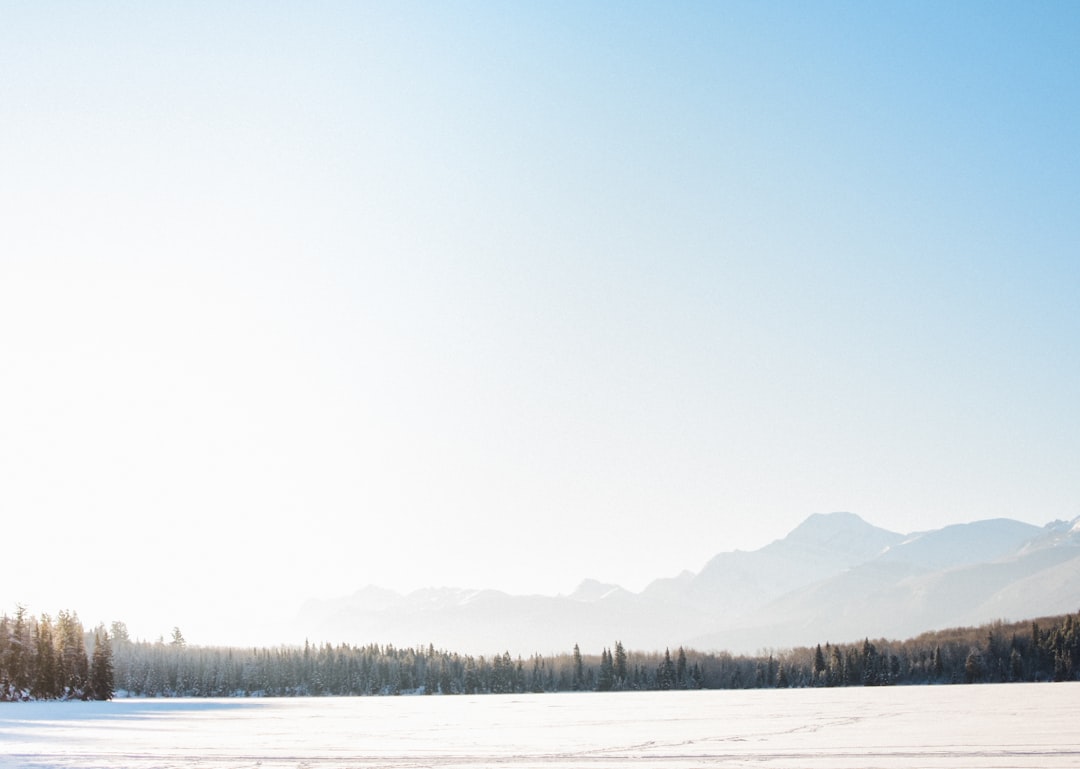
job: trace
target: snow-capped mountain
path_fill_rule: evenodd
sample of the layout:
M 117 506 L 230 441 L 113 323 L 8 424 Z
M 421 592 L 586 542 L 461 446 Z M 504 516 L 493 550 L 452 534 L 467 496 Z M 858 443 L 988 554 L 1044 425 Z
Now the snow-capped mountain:
M 693 604 L 717 606 L 716 600 L 723 601 L 723 610 L 745 612 L 799 588 L 817 582 L 882 554 L 892 545 L 902 540 L 903 536 L 872 526 L 852 513 L 836 513 L 827 515 L 817 514 L 811 516 L 787 536 L 753 552 L 726 552 L 713 557 L 705 566 L 681 591 L 683 599 Z M 653 584 L 645 590 L 646 597 L 652 593 Z
M 636 595 L 616 585 L 586 580 L 569 596 L 516 596 L 492 590 L 426 589 L 404 595 L 369 586 L 341 599 L 308 602 L 296 620 L 309 636 L 360 643 L 429 644 L 470 653 L 548 653 L 566 651 L 576 643 L 592 652 L 620 640 L 630 648 L 648 650 L 682 645 L 740 653 L 830 641 L 843 642 L 869 637 L 910 637 L 924 631 L 1003 619 L 1020 620 L 1077 610 L 1080 605 L 1080 521 L 1056 521 L 1042 528 L 1008 519 L 986 520 L 904 535 L 879 528 L 850 513 L 814 514 L 785 537 L 753 552 L 719 552 L 699 571 L 656 580 Z
M 1017 553 L 1019 549 L 1039 536 L 1044 529 L 1010 519 L 993 519 L 964 524 L 949 525 L 941 529 L 912 535 L 882 554 L 883 559 L 898 562 L 908 563 L 931 569 L 944 569 L 990 561 Z

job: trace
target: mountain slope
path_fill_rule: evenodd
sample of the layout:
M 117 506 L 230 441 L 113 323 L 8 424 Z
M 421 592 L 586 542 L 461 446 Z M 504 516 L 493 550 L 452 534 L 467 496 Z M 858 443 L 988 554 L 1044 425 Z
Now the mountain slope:
M 813 514 L 787 536 L 753 552 L 738 551 L 721 553 L 711 559 L 697 575 L 689 579 L 674 598 L 690 605 L 707 606 L 726 613 L 740 615 L 802 586 L 830 577 L 882 553 L 885 549 L 903 539 L 902 535 L 872 526 L 852 513 Z M 645 591 L 646 597 L 657 596 L 658 592 L 651 584 Z
M 638 595 L 617 586 L 586 579 L 570 596 L 514 596 L 492 590 L 428 589 L 402 595 L 370 586 L 340 600 L 307 602 L 296 620 L 306 634 L 359 643 L 429 644 L 481 654 L 509 651 L 522 655 L 565 651 L 575 644 L 594 652 L 619 640 L 631 648 L 646 650 L 688 645 L 703 649 L 749 652 L 829 641 L 844 642 L 869 637 L 908 637 L 931 629 L 1075 611 L 1080 604 L 1080 522 L 1055 522 L 1042 528 L 1007 519 L 979 521 L 906 536 L 875 527 L 851 513 L 814 514 L 785 537 L 755 551 L 718 553 L 699 571 L 656 580 Z
M 889 548 L 881 557 L 886 560 L 905 562 L 932 569 L 946 569 L 995 560 L 1015 553 L 1042 533 L 1043 529 L 1029 524 L 1007 519 L 992 519 L 963 524 L 950 525 L 938 530 L 916 534 Z

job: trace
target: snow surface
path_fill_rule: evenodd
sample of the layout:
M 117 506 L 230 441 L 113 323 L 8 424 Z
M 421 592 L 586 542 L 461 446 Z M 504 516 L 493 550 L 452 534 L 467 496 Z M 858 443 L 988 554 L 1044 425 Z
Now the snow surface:
M 502 766 L 543 769 L 634 766 L 639 769 L 721 767 L 928 769 L 986 767 L 1080 767 L 1080 683 L 964 686 L 639 693 L 285 699 L 121 700 L 105 703 L 12 703 L 0 705 L 0 768 L 175 769 L 186 767 L 205 769 L 315 769 Z

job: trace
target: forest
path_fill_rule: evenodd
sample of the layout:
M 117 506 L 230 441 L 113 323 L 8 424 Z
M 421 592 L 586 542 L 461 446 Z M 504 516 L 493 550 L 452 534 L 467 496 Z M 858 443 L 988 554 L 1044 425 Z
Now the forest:
M 629 652 L 619 640 L 598 654 L 583 654 L 577 646 L 566 653 L 513 658 L 508 652 L 477 657 L 428 647 L 338 644 L 245 648 L 190 646 L 176 627 L 169 640 L 131 640 L 123 622 L 86 631 L 73 611 L 35 617 L 19 606 L 12 617 L 0 615 L 0 701 L 55 699 L 109 699 L 114 696 L 191 697 L 523 693 L 528 692 L 867 686 L 1078 680 L 1080 676 L 1080 614 L 931 632 L 903 641 L 876 640 L 805 647 L 740 656 L 681 648 L 659 652 Z

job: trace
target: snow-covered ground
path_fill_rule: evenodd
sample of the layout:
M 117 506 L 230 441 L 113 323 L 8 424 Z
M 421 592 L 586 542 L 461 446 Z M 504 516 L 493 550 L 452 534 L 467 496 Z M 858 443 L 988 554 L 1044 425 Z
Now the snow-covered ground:
M 979 767 L 1080 767 L 1080 684 L 1009 685 L 702 692 L 513 695 L 469 697 L 403 697 L 251 700 L 120 700 L 103 703 L 0 703 L 0 768 L 168 769 L 196 766 L 200 769 L 314 769 L 501 766 L 544 769 L 573 767 L 658 769 L 662 767 L 797 767 L 801 769 Z

